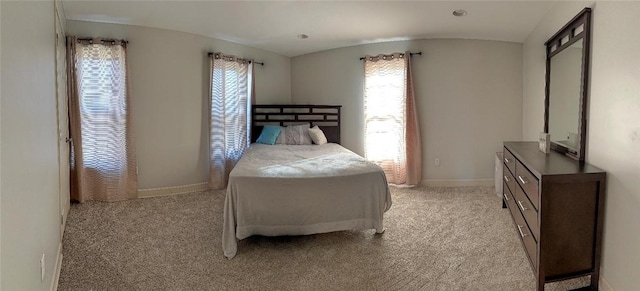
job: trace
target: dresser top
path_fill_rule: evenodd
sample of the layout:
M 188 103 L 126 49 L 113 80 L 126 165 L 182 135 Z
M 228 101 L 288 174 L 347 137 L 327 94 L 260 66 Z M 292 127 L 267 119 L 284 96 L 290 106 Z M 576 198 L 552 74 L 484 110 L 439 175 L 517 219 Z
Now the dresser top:
M 581 163 L 577 161 L 556 152 L 546 154 L 540 151 L 538 142 L 504 142 L 504 146 L 531 171 L 539 178 L 544 175 L 561 175 L 584 174 L 603 174 L 604 170 L 586 163 Z

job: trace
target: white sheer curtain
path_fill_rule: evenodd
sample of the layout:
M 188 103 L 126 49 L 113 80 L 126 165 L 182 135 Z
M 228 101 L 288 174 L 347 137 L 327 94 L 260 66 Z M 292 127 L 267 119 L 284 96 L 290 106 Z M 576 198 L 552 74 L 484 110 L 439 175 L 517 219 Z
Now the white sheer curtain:
M 79 40 L 75 37 L 68 37 L 67 42 L 68 82 L 70 129 L 72 139 L 71 190 L 71 198 L 82 202 L 86 200 L 116 201 L 137 197 L 137 181 L 134 136 L 132 129 L 126 52 L 127 42 L 118 40 L 94 39 Z
M 364 108 L 365 126 L 365 158 L 376 163 L 382 167 L 390 184 L 399 184 L 416 185 L 420 183 L 421 175 L 421 149 L 417 115 L 414 98 L 410 66 L 410 52 L 389 55 L 365 56 Z
M 250 105 L 253 98 L 252 73 L 253 67 L 250 61 L 232 56 L 227 56 L 220 53 L 210 54 L 210 79 L 211 83 L 210 90 L 210 186 L 215 189 L 221 189 L 226 187 L 229 174 L 250 143 Z

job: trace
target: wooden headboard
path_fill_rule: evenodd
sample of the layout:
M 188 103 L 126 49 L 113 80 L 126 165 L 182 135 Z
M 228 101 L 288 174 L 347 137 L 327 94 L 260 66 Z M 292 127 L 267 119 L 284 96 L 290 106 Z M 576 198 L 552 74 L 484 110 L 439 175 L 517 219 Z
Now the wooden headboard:
M 265 125 L 277 125 L 282 126 L 295 125 L 309 123 L 311 127 L 317 125 L 324 133 L 328 142 L 340 144 L 341 105 L 252 105 L 251 130 L 251 143 L 255 142 L 258 138 L 262 130 Z

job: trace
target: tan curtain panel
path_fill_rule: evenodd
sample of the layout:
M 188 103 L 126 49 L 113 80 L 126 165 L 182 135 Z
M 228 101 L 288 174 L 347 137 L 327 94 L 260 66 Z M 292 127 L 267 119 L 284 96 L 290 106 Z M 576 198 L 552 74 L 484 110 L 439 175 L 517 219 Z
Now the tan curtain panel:
M 227 56 L 220 53 L 210 54 L 210 152 L 210 186 L 215 189 L 221 189 L 226 187 L 229 174 L 250 143 L 249 135 L 250 127 L 250 104 L 253 94 L 250 61 L 232 56 Z
M 420 183 L 421 177 L 421 150 L 419 126 L 415 104 L 410 64 L 410 52 L 396 53 L 389 55 L 365 56 L 364 108 L 365 126 L 365 158 L 376 163 L 381 166 L 385 173 L 389 182 L 393 184 L 416 185 Z
M 137 197 L 137 182 L 135 148 L 131 119 L 128 73 L 126 53 L 126 42 L 118 40 L 96 39 L 79 39 L 75 37 L 67 37 L 67 55 L 70 131 L 72 139 L 71 186 L 71 198 L 78 201 L 95 200 L 113 202 Z
M 411 62 L 412 57 L 410 52 L 408 51 L 404 53 L 404 58 L 406 70 L 405 100 L 406 106 L 405 136 L 406 150 L 406 179 L 405 184 L 410 185 L 417 185 L 421 183 L 422 177 L 422 151 L 421 136 L 419 124 L 418 113 L 415 98 L 413 83 L 412 67 Z

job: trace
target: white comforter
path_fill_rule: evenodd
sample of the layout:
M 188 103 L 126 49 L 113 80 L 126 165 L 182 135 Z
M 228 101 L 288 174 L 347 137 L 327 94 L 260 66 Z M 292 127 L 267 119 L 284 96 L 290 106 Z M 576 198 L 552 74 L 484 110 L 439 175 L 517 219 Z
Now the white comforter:
M 243 239 L 253 235 L 277 236 L 282 235 L 303 235 L 353 229 L 374 229 L 378 232 L 383 232 L 383 213 L 391 207 L 391 198 L 385 175 L 381 168 L 337 144 L 313 145 L 272 145 L 252 144 L 230 174 L 225 201 L 222 243 L 224 254 L 227 258 L 233 258 L 237 251 L 237 239 Z

